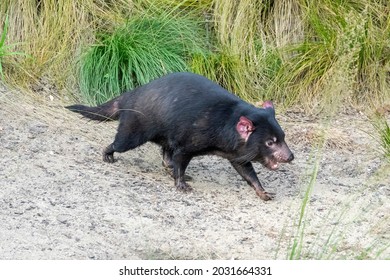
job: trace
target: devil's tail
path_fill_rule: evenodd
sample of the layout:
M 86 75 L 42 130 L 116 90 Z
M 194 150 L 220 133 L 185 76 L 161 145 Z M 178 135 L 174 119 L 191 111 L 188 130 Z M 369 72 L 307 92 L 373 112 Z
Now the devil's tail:
M 75 104 L 77 105 L 66 106 L 65 108 L 78 113 L 89 119 L 100 121 L 107 121 L 116 120 L 118 119 L 120 114 L 119 103 L 121 99 L 121 96 L 118 97 L 105 103 L 95 107 L 91 107 L 83 105 Z

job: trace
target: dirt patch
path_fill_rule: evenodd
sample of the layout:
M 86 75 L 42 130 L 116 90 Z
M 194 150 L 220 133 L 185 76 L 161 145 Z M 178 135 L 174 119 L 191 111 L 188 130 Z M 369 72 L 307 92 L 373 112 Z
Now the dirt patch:
M 305 119 L 293 114 L 277 116 L 287 135 L 287 141 L 297 157 L 292 164 L 283 166 L 279 171 L 271 172 L 255 163 L 255 167 L 267 191 L 277 193 L 275 200 L 268 202 L 261 201 L 225 160 L 214 156 L 197 157 L 190 164 L 187 174 L 193 177 L 193 192 L 186 194 L 177 191 L 161 165 L 160 148 L 150 143 L 123 154 L 117 154 L 117 162 L 109 164 L 102 161 L 102 149 L 113 140 L 117 123 L 97 123 L 83 119 L 62 107 L 71 103 L 61 101 L 55 96 L 47 95 L 37 102 L 24 97 L 19 93 L 0 87 L 0 216 L 2 223 L 0 230 L 0 259 L 262 259 L 287 258 L 297 226 L 302 198 L 310 179 L 316 153 L 314 144 L 324 135 L 329 141 L 322 152 L 318 175 L 304 221 L 305 225 L 303 256 L 310 258 L 330 257 L 337 258 L 389 258 L 390 222 L 390 184 L 389 171 L 375 150 L 376 145 L 366 131 L 373 131 L 370 122 L 357 113 L 339 116 L 326 126 L 319 121 Z

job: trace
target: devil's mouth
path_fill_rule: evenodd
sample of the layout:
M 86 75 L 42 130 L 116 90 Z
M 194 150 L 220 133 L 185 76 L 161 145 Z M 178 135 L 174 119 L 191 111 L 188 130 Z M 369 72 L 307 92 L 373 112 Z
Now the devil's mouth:
M 271 170 L 277 170 L 279 168 L 280 162 L 279 162 L 275 159 L 268 158 L 265 163 L 264 166 Z
M 280 166 L 281 163 L 285 163 L 286 161 L 282 159 L 278 159 L 277 157 L 266 157 L 262 162 L 265 167 L 271 170 L 277 170 Z

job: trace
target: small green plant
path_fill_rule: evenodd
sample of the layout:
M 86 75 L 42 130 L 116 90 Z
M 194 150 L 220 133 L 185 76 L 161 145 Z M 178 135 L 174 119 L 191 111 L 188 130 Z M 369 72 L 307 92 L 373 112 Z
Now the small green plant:
M 378 141 L 381 146 L 381 148 L 386 159 L 390 162 L 390 127 L 388 122 L 385 117 L 379 116 L 373 123 L 374 126 L 378 136 L 377 137 L 379 136 L 379 141 Z
M 381 131 L 381 134 L 382 146 L 384 150 L 386 158 L 390 161 L 390 127 L 388 121 L 384 122 L 383 127 Z
M 303 180 L 303 196 L 300 202 L 300 207 L 295 211 L 297 218 L 293 221 L 291 237 L 288 237 L 287 253 L 286 258 L 291 260 L 302 259 L 334 259 L 353 258 L 362 259 L 374 258 L 372 259 L 386 258 L 386 252 L 390 245 L 388 242 L 383 243 L 379 238 L 372 240 L 368 243 L 363 245 L 359 245 L 351 251 L 345 250 L 345 242 L 348 238 L 347 231 L 347 227 L 351 226 L 363 216 L 370 216 L 375 209 L 371 209 L 371 202 L 367 201 L 365 196 L 361 196 L 362 191 L 360 189 L 346 201 L 344 201 L 330 210 L 323 218 L 323 226 L 317 229 L 310 228 L 310 223 L 313 218 L 310 205 L 311 195 L 315 186 L 320 167 L 322 157 L 328 138 L 325 130 L 323 135 L 318 139 L 318 143 L 313 147 L 314 151 L 310 157 L 308 163 L 310 167 L 304 175 Z M 291 235 L 287 232 L 288 224 L 287 220 L 283 227 L 276 252 L 275 258 L 279 257 L 282 240 L 287 236 Z M 390 133 L 388 124 L 383 120 L 381 120 L 381 131 L 389 137 Z M 362 190 L 367 189 L 369 182 L 364 182 L 361 187 Z M 373 225 L 368 231 L 377 227 L 381 228 L 383 224 Z M 388 218 L 384 218 L 381 222 L 385 225 Z
M 5 79 L 3 69 L 3 59 L 8 56 L 19 55 L 25 55 L 24 53 L 12 51 L 12 49 L 18 44 L 8 44 L 8 45 L 5 43 L 7 35 L 9 22 L 8 20 L 8 16 L 6 16 L 5 21 L 3 26 L 3 30 L 1 34 L 0 41 L 0 76 L 3 81 Z
M 87 102 L 94 104 L 104 102 L 126 90 L 132 89 L 168 73 L 188 70 L 187 63 L 192 53 L 202 52 L 205 44 L 205 39 L 198 22 L 190 18 L 174 17 L 162 14 L 149 17 L 134 17 L 123 26 L 117 28 L 111 33 L 100 34 L 98 43 L 87 49 L 81 57 L 80 66 L 79 82 L 81 91 Z
M 315 184 L 319 169 L 320 158 L 314 158 L 311 160 L 313 167 L 309 176 L 309 181 L 300 204 L 297 220 L 294 222 L 292 235 L 288 241 L 287 259 L 291 260 L 310 259 L 376 259 L 387 258 L 386 253 L 390 245 L 390 242 L 384 242 L 377 238 L 362 246 L 358 246 L 351 251 L 346 253 L 344 248 L 344 243 L 348 237 L 346 233 L 348 232 L 347 227 L 352 226 L 356 220 L 365 215 L 369 216 L 371 212 L 370 207 L 370 202 L 359 200 L 360 192 L 353 196 L 347 201 L 330 210 L 323 218 L 323 226 L 310 233 L 310 221 L 313 217 L 310 214 L 310 206 L 311 194 Z M 290 234 L 287 233 L 287 225 L 285 224 L 282 230 L 275 257 L 278 258 L 282 239 Z M 378 225 L 373 225 L 366 234 L 374 228 L 383 226 L 386 222 L 386 218 Z M 364 184 L 362 190 L 368 186 Z M 358 206 L 359 210 L 354 209 Z
M 307 213 L 310 200 L 312 191 L 316 182 L 320 162 L 320 158 L 314 158 L 314 164 L 313 169 L 310 175 L 310 179 L 302 200 L 300 210 L 298 222 L 296 226 L 296 232 L 293 239 L 288 259 L 292 260 L 297 259 L 302 259 L 302 249 L 304 244 L 304 240 L 306 224 Z

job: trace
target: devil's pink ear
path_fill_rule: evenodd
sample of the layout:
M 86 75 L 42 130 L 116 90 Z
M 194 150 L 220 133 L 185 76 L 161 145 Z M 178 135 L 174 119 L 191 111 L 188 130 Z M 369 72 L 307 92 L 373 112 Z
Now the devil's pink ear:
M 273 103 L 270 101 L 265 101 L 262 105 L 263 108 L 265 109 L 270 108 L 274 109 Z
M 236 129 L 239 134 L 240 134 L 241 138 L 245 140 L 245 142 L 246 142 L 251 134 L 255 129 L 253 124 L 252 121 L 247 118 L 243 116 L 241 116 L 236 126 Z

